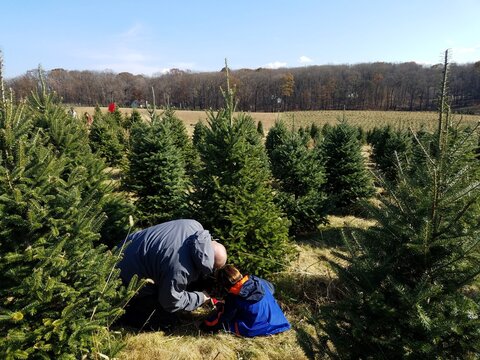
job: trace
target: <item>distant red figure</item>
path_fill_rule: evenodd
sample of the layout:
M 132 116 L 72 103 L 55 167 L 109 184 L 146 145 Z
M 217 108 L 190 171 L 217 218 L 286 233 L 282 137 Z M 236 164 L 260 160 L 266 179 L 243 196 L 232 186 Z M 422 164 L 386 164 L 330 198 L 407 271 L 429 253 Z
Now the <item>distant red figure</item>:
M 115 103 L 113 102 L 111 102 L 108 106 L 108 110 L 111 114 L 112 113 L 115 111 L 116 107 Z

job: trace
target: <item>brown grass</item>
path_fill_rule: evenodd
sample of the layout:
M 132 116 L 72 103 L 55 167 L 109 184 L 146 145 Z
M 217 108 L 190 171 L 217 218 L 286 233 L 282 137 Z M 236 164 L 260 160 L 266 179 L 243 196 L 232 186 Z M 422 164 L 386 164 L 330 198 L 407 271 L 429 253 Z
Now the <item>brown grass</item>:
M 227 334 L 207 335 L 174 335 L 166 336 L 161 333 L 146 333 L 128 338 L 128 345 L 120 359 L 141 360 L 162 359 L 189 360 L 214 359 L 218 360 L 235 359 L 255 359 L 259 360 L 274 359 L 307 359 L 302 350 L 296 345 L 294 332 L 290 331 L 270 337 L 259 337 L 250 339 L 242 338 Z
M 431 130 L 436 129 L 438 116 L 437 112 L 417 112 L 395 111 L 332 111 L 308 111 L 277 113 L 248 113 L 257 122 L 261 120 L 265 133 L 273 126 L 276 120 L 281 119 L 286 122 L 288 126 L 296 128 L 309 126 L 314 123 L 321 127 L 326 123 L 333 124 L 344 118 L 353 125 L 360 126 L 365 130 L 367 130 L 385 125 L 390 125 L 398 129 L 405 129 L 409 128 L 418 129 L 421 127 Z M 204 111 L 175 110 L 175 114 L 183 121 L 190 135 L 192 134 L 195 125 L 199 120 L 206 121 L 208 114 Z M 467 125 L 476 125 L 480 120 L 480 115 L 456 115 L 453 120 L 460 121 Z M 80 116 L 87 112 L 93 115 L 94 107 L 76 107 L 76 111 Z M 149 115 L 146 109 L 138 109 L 144 118 L 148 119 Z M 131 113 L 132 108 L 120 108 L 120 111 L 125 114 Z M 107 108 L 103 107 L 101 110 L 106 113 Z

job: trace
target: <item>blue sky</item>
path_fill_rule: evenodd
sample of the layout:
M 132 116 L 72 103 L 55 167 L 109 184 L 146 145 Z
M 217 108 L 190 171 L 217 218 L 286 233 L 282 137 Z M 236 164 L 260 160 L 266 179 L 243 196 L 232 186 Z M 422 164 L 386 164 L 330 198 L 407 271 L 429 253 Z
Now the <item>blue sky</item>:
M 150 0 L 127 1 L 123 0 L 11 0 L 0 4 L 0 47 L 4 60 L 4 77 L 9 78 L 20 75 L 41 65 L 45 70 L 60 68 L 71 70 L 107 70 L 149 75 L 160 73 L 172 68 L 188 69 L 194 71 L 216 71 L 222 68 L 226 57 L 230 68 L 287 67 L 330 64 L 351 64 L 376 61 L 395 62 L 415 61 L 419 63 L 432 64 L 440 62 L 445 49 L 451 49 L 451 61 L 459 63 L 480 61 L 480 0 L 282 0 L 223 0 Z

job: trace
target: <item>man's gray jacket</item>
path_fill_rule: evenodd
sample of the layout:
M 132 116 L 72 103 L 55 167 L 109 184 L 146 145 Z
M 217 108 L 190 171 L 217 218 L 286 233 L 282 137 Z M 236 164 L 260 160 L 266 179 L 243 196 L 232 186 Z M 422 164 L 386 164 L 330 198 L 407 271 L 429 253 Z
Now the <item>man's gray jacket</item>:
M 159 302 L 163 309 L 169 312 L 174 312 L 180 310 L 192 311 L 202 304 L 205 299 L 203 293 L 198 291 L 192 292 L 186 291 L 187 285 L 205 275 L 212 274 L 214 263 L 214 254 L 211 237 L 208 231 L 203 229 L 202 225 L 196 220 L 173 220 L 172 221 L 153 226 L 135 233 L 128 238 L 123 258 L 119 264 L 122 280 L 127 286 L 134 274 L 141 278 L 148 278 L 153 280 L 155 284 L 148 284 L 139 292 L 138 296 L 145 296 L 157 294 Z

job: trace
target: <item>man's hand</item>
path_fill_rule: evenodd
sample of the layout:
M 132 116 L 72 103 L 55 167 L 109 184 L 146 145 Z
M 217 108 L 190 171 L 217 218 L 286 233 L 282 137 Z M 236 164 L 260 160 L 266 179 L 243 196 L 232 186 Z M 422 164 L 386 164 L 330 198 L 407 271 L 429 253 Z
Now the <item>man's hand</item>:
M 202 292 L 204 296 L 204 303 L 210 300 L 210 295 L 206 292 L 204 291 Z

